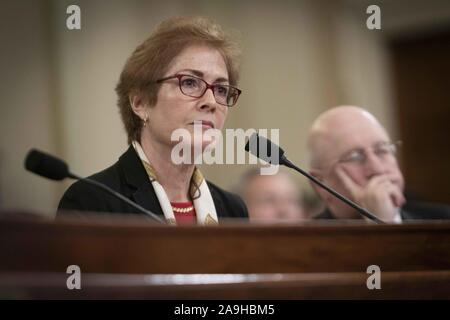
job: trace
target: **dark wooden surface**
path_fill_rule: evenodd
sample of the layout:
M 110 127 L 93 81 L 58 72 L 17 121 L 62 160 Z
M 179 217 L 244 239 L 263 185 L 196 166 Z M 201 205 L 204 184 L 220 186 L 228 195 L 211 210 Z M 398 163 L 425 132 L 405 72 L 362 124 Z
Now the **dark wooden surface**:
M 282 299 L 321 298 L 450 298 L 450 222 L 434 222 L 396 225 L 350 224 L 259 225 L 237 224 L 208 227 L 173 227 L 154 224 L 141 219 L 99 218 L 84 219 L 66 219 L 57 221 L 0 219 L 0 293 L 5 297 L 21 296 L 26 297 L 96 298 L 100 297 L 143 298 L 277 298 Z M 176 274 L 187 275 L 204 274 L 241 275 L 241 281 L 230 283 L 176 284 L 172 283 L 161 284 L 138 281 L 157 275 L 169 277 Z M 77 292 L 65 288 L 66 270 L 69 265 L 77 265 L 81 268 L 84 290 Z M 382 290 L 367 290 L 367 267 L 371 265 L 378 265 L 382 272 Z M 107 285 L 97 286 L 99 279 L 107 279 Z M 261 275 L 253 282 L 247 280 L 252 276 Z M 33 286 L 33 278 L 42 280 Z
M 81 290 L 68 290 L 66 286 L 67 274 L 57 273 L 0 273 L 0 298 L 5 299 L 160 299 L 224 299 L 386 299 L 450 299 L 450 271 L 422 271 L 420 272 L 383 272 L 381 279 L 381 289 L 368 289 L 366 284 L 368 275 L 364 273 L 312 273 L 290 274 L 214 274 L 166 275 L 84 274 L 81 278 Z

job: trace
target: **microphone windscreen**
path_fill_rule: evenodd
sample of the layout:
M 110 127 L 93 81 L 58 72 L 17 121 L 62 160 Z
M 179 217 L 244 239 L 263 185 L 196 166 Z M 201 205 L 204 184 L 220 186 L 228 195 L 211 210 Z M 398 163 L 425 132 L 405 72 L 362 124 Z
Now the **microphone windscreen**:
M 27 155 L 25 161 L 25 167 L 27 170 L 44 177 L 54 180 L 62 180 L 69 176 L 69 172 L 67 164 L 63 161 L 53 156 L 40 151 L 35 149 L 31 149 Z
M 245 146 L 245 150 L 250 153 L 259 158 L 273 165 L 279 165 L 284 154 L 284 150 L 270 140 L 262 136 L 260 136 L 256 133 L 253 133 L 248 140 Z

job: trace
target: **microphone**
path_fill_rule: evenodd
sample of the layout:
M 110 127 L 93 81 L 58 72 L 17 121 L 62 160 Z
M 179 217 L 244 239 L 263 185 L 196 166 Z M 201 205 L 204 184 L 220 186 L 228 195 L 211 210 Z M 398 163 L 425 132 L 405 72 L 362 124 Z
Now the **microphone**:
M 326 185 L 316 178 L 294 164 L 284 155 L 285 151 L 280 147 L 267 138 L 260 136 L 256 133 L 253 133 L 248 140 L 245 146 L 245 150 L 248 152 L 270 164 L 275 165 L 283 165 L 295 170 L 303 175 L 345 203 L 359 212 L 360 214 L 377 223 L 384 224 L 384 222 L 367 210 L 361 207 L 352 201 Z
M 27 170 L 39 175 L 50 179 L 59 181 L 69 177 L 69 178 L 78 179 L 78 177 L 74 176 L 69 172 L 68 165 L 63 161 L 53 156 L 37 150 L 31 149 L 27 155 L 25 161 L 25 167 Z
M 51 155 L 35 149 L 31 149 L 28 153 L 25 160 L 25 168 L 29 171 L 46 178 L 59 181 L 68 178 L 79 180 L 98 187 L 117 198 L 125 202 L 134 208 L 147 215 L 153 219 L 161 223 L 164 223 L 162 219 L 152 212 L 146 209 L 117 192 L 104 184 L 94 180 L 80 177 L 70 172 L 67 164 L 62 160 Z

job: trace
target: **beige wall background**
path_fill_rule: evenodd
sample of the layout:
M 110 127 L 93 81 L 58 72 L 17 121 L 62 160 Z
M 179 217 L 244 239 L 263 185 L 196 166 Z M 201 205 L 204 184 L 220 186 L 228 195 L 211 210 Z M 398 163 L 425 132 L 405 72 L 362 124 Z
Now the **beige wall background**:
M 92 0 L 88 1 L 36 0 L 4 1 L 0 2 L 1 39 L 0 134 L 0 210 L 22 209 L 52 215 L 63 192 L 70 183 L 51 182 L 23 170 L 23 161 L 28 150 L 34 147 L 56 154 L 70 163 L 72 171 L 82 175 L 89 175 L 111 165 L 126 148 L 126 137 L 117 110 L 114 89 L 125 61 L 135 47 L 148 36 L 157 23 L 173 15 L 205 15 L 216 19 L 225 29 L 239 32 L 243 49 L 242 73 L 240 85 L 244 92 L 236 108 L 232 109 L 226 124 L 226 128 L 280 128 L 280 142 L 292 160 L 301 166 L 308 167 L 304 143 L 309 125 L 319 113 L 336 104 L 354 104 L 364 106 L 378 117 L 395 138 L 396 122 L 390 83 L 390 69 L 386 43 L 389 37 L 415 33 L 449 24 L 450 16 L 450 1 L 377 1 L 382 10 L 382 30 L 372 31 L 366 28 L 366 8 L 372 1 L 282 1 L 230 0 L 216 1 L 196 0 L 146 1 Z M 239 177 L 249 167 L 242 165 L 215 165 L 202 168 L 208 178 L 225 188 L 232 189 Z M 66 27 L 66 7 L 74 3 L 81 7 L 82 29 L 70 31 Z M 303 178 L 294 176 L 306 191 L 308 184 Z

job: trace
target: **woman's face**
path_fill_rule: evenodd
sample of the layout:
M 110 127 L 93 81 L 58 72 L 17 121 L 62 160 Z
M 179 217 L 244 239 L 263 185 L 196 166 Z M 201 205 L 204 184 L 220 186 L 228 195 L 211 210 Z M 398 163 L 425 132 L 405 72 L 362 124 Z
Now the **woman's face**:
M 143 129 L 143 134 L 147 134 L 154 142 L 172 147 L 180 142 L 171 140 L 171 135 L 177 129 L 184 129 L 191 135 L 191 147 L 194 143 L 194 122 L 196 126 L 196 132 L 199 132 L 204 141 L 200 142 L 203 151 L 210 142 L 204 131 L 211 129 L 221 130 L 224 124 L 228 107 L 217 103 L 211 90 L 209 88 L 201 98 L 195 98 L 184 95 L 180 90 L 178 78 L 173 78 L 161 82 L 157 97 L 157 103 L 153 106 L 147 108 L 148 118 L 148 123 Z M 198 77 L 210 84 L 229 84 L 227 67 L 221 53 L 213 48 L 203 45 L 194 45 L 186 48 L 173 60 L 163 78 L 179 74 L 184 74 Z

